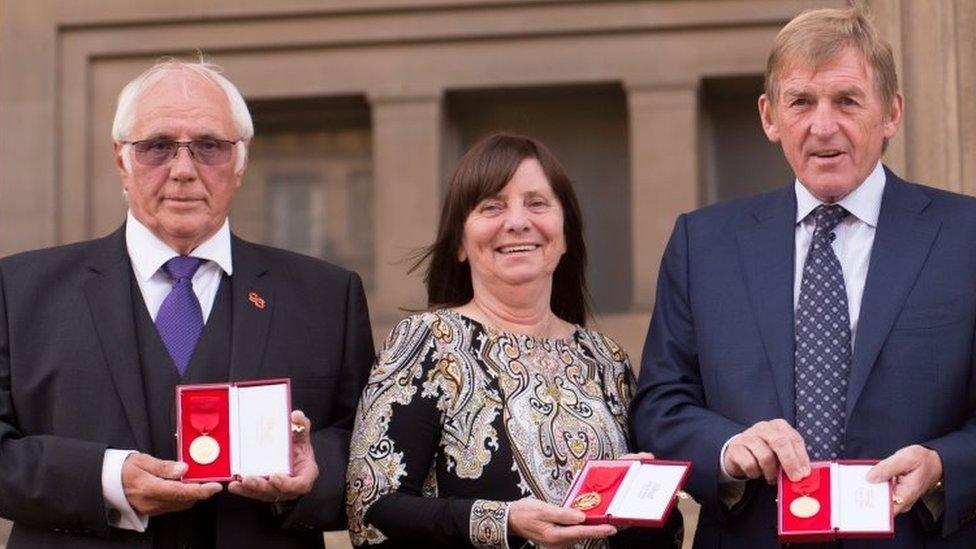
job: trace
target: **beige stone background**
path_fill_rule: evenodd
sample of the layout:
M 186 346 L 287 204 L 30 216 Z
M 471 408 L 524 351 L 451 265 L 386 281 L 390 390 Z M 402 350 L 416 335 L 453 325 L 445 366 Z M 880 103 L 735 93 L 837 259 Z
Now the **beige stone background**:
M 0 255 L 100 236 L 118 227 L 124 213 L 109 138 L 115 96 L 122 85 L 161 55 L 186 55 L 199 48 L 223 66 L 248 99 L 257 125 L 248 174 L 231 216 L 233 227 L 244 237 L 324 257 L 360 271 L 366 282 L 377 341 L 407 309 L 424 304 L 421 279 L 406 273 L 405 255 L 432 239 L 444 180 L 461 151 L 482 132 L 500 128 L 529 132 L 549 144 L 566 165 L 583 203 L 591 256 L 590 279 L 596 307 L 595 325 L 621 341 L 637 365 L 652 301 L 658 261 L 676 215 L 707 203 L 788 183 L 790 177 L 777 149 L 764 142 L 754 111 L 767 49 L 779 27 L 805 8 L 847 5 L 845 0 L 233 0 L 43 0 L 28 2 L 0 2 Z M 886 162 L 906 178 L 976 195 L 976 3 L 968 0 L 866 0 L 880 28 L 893 45 L 907 105 L 903 128 L 888 150 Z M 345 533 L 327 534 L 331 546 L 343 546 Z M 693 529 L 696 506 L 681 506 Z M 8 526 L 0 521 L 0 546 Z

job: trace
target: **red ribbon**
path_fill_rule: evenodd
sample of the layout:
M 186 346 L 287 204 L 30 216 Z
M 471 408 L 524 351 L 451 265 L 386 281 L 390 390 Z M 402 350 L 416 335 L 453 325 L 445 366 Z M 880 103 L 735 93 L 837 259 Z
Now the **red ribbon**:
M 209 397 L 191 397 L 189 400 L 189 408 L 190 422 L 191 426 L 201 434 L 205 435 L 213 431 L 219 423 L 220 417 L 219 409 L 220 401 L 219 397 L 207 396 Z
M 588 470 L 583 486 L 578 493 L 593 492 L 602 493 L 617 484 L 629 469 L 625 467 L 593 467 Z

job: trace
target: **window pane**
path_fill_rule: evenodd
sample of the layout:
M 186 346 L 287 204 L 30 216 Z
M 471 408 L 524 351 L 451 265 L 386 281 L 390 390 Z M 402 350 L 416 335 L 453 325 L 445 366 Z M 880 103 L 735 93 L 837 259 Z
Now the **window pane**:
M 702 126 L 702 161 L 706 203 L 711 203 L 759 193 L 787 185 L 793 181 L 793 176 L 779 146 L 768 141 L 759 120 L 757 102 L 763 90 L 763 81 L 761 76 L 709 79 L 703 82 L 701 98 Z
M 251 146 L 247 173 L 233 210 L 233 227 L 245 238 L 321 258 L 358 272 L 369 289 L 373 285 L 373 220 L 372 139 L 368 106 L 363 98 L 326 98 L 252 102 L 251 107 L 257 134 Z

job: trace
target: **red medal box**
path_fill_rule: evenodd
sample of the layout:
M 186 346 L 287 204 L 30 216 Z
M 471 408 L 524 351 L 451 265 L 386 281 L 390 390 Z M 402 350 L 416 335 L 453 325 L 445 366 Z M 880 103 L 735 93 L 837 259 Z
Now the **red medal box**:
M 236 481 L 244 476 L 266 476 L 277 473 L 291 474 L 291 391 L 289 379 L 269 379 L 255 381 L 217 384 L 181 385 L 176 387 L 177 458 L 190 466 L 182 478 L 184 482 Z
M 629 460 L 610 460 L 588 461 L 575 479 L 562 506 L 579 509 L 586 514 L 584 524 L 608 524 L 626 526 L 659 527 L 665 523 L 675 504 L 675 500 L 689 473 L 691 462 L 655 460 Z
M 843 538 L 889 538 L 894 536 L 893 510 L 891 483 L 872 484 L 866 481 L 866 473 L 879 461 L 873 460 L 840 460 L 833 462 L 811 462 L 811 474 L 795 482 L 791 481 L 781 469 L 778 486 L 778 532 L 780 542 L 814 542 L 831 541 Z

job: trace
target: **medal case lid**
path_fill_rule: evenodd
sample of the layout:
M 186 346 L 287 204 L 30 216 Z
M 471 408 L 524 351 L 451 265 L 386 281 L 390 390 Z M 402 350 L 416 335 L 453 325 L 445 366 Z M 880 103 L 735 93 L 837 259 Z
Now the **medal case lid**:
M 292 474 L 291 460 L 292 444 L 290 415 L 292 408 L 290 378 L 267 379 L 224 383 L 182 385 L 176 386 L 176 427 L 177 459 L 186 463 L 189 467 L 181 480 L 185 482 L 229 482 L 254 473 L 242 469 L 242 460 L 251 438 L 239 424 L 242 416 L 250 416 L 248 402 L 259 406 L 269 403 L 273 406 L 281 407 L 281 425 L 275 420 L 269 431 L 277 435 L 275 447 L 281 446 L 283 449 L 272 451 L 276 458 L 271 459 L 282 464 L 274 472 Z M 217 424 L 211 433 L 201 433 L 194 425 L 193 403 L 194 397 L 218 400 Z M 196 439 L 204 434 L 214 439 L 219 446 L 219 454 L 213 462 L 205 464 L 195 462 L 190 453 L 190 447 Z M 284 395 L 250 393 L 245 389 L 284 384 Z M 207 422 L 200 422 L 198 413 L 197 426 L 203 425 Z M 266 476 L 258 473 L 253 476 Z
M 678 493 L 683 486 L 691 469 L 691 462 L 650 459 L 619 459 L 615 460 L 589 460 L 576 476 L 563 502 L 563 507 L 573 507 L 573 501 L 593 491 L 588 489 L 586 482 L 592 473 L 600 473 L 607 486 L 600 486 L 602 494 L 597 504 L 582 510 L 586 515 L 584 524 L 609 524 L 623 526 L 659 527 L 665 524 L 676 503 Z M 647 482 L 653 479 L 659 482 L 660 496 L 651 495 L 652 510 L 640 505 L 641 513 L 631 513 L 637 506 L 615 499 L 628 493 L 647 495 Z M 639 467 L 649 466 L 638 473 Z
M 790 507 L 794 501 L 804 496 L 805 490 L 795 488 L 810 477 L 793 482 L 780 470 L 777 491 L 778 535 L 780 542 L 823 542 L 846 538 L 889 538 L 894 536 L 894 516 L 891 499 L 891 483 L 875 485 L 861 484 L 877 497 L 883 497 L 887 505 L 887 516 L 874 521 L 874 526 L 860 522 L 851 507 L 856 502 L 852 495 L 855 491 L 850 487 L 839 487 L 841 479 L 853 479 L 866 469 L 877 464 L 879 460 L 838 460 L 833 462 L 827 461 L 811 462 L 811 469 L 820 475 L 819 487 L 805 495 L 815 498 L 820 506 L 819 512 L 810 518 L 798 517 L 791 512 Z

